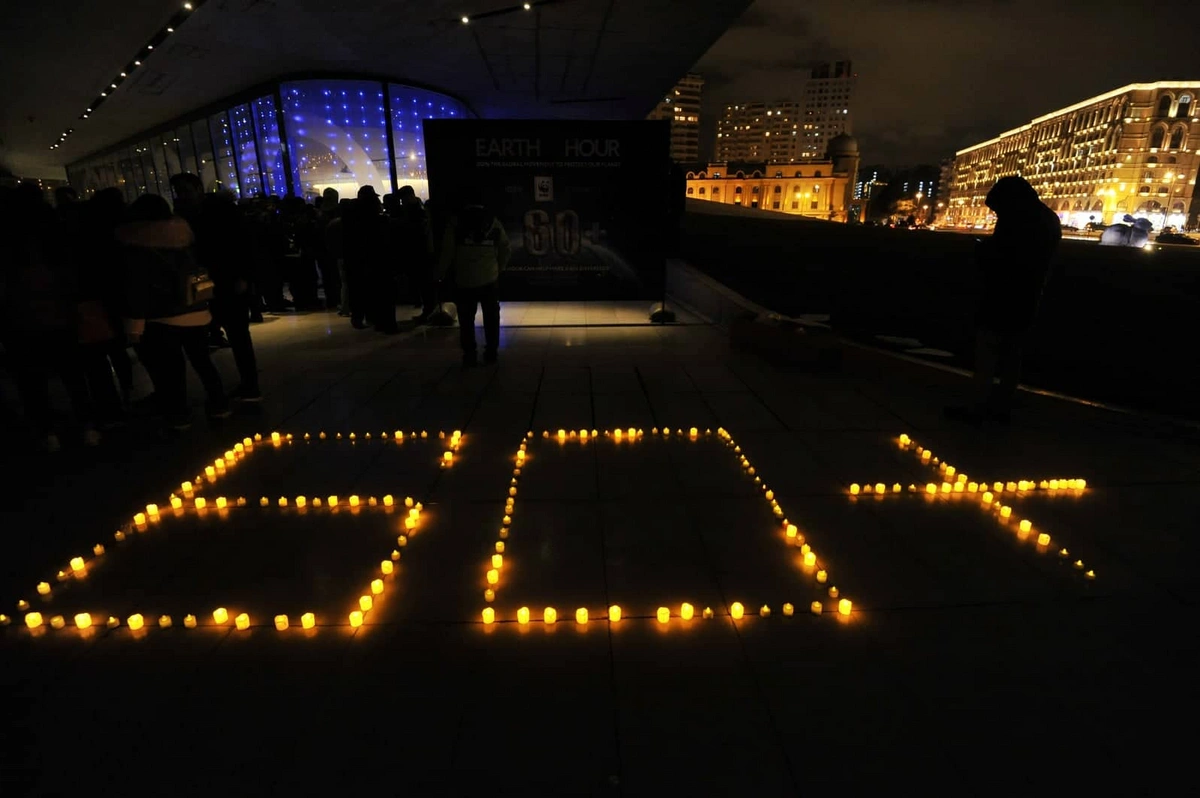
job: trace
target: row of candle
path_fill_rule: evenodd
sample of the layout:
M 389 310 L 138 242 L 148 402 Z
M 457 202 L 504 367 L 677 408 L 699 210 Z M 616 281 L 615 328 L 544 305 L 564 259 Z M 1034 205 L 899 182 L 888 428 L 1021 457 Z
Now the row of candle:
M 585 443 L 589 440 L 595 440 L 603 436 L 619 442 L 623 440 L 633 441 L 644 438 L 645 434 L 644 429 L 631 427 L 626 429 L 618 428 L 611 430 L 606 429 L 602 432 L 596 429 L 589 430 L 585 429 L 573 430 L 558 429 L 555 433 L 548 430 L 542 430 L 542 439 L 556 438 L 560 443 L 570 440 L 578 440 Z M 687 430 L 678 427 L 673 433 L 669 427 L 659 428 L 653 427 L 650 435 L 668 437 L 673 434 L 679 437 L 684 437 L 694 440 L 703 435 L 707 436 L 712 434 L 712 429 L 706 429 L 702 431 L 696 427 L 692 427 Z M 526 437 L 532 438 L 531 431 Z
M 490 554 L 485 575 L 484 600 L 490 604 L 495 600 L 497 590 L 499 586 L 501 573 L 504 566 L 504 554 L 512 523 L 520 476 L 527 457 L 528 443 L 533 437 L 533 432 L 529 431 L 522 439 L 514 458 L 514 464 L 497 539 L 493 545 L 494 552 Z M 489 617 L 494 618 L 494 610 L 490 607 L 486 607 L 483 612 L 485 623 L 491 623 L 485 619 Z
M 658 607 L 653 617 L 661 624 L 668 624 L 673 617 L 685 621 L 691 621 L 696 615 L 696 609 L 691 603 L 683 602 L 675 613 L 667 606 Z M 607 620 L 612 623 L 638 616 L 626 616 L 620 605 L 610 605 L 607 610 Z M 745 617 L 746 609 L 742 603 L 735 601 L 729 605 L 727 613 L 733 620 L 740 620 Z M 548 606 L 542 612 L 542 620 L 545 625 L 555 625 L 558 620 L 558 613 L 556 607 Z M 522 607 L 517 610 L 515 620 L 519 625 L 528 625 L 533 618 L 529 607 Z M 485 607 L 481 613 L 483 625 L 492 625 L 500 620 L 492 607 Z M 575 621 L 579 626 L 590 623 L 591 617 L 588 609 L 582 607 L 575 610 Z M 836 606 L 837 613 L 844 616 L 850 615 L 852 611 L 852 603 L 847 599 L 842 599 Z M 810 605 L 810 612 L 818 616 L 824 612 L 824 606 L 821 601 L 813 601 Z M 781 609 L 783 616 L 790 617 L 795 614 L 795 606 L 791 603 L 784 603 Z M 707 620 L 714 618 L 714 611 L 710 606 L 700 611 L 700 617 Z M 769 605 L 762 605 L 757 612 L 763 618 L 771 617 L 772 611 Z
M 763 480 L 735 440 L 724 428 L 719 428 L 717 432 L 719 438 L 730 448 L 747 475 L 751 477 L 770 507 L 774 516 L 779 519 L 782 525 L 785 544 L 801 549 L 801 567 L 809 573 L 815 572 L 815 580 L 824 587 L 829 581 L 829 572 L 818 564 L 818 556 L 796 525 L 790 521 L 776 498 L 775 494 Z M 841 598 L 838 606 L 840 615 L 849 615 L 853 604 L 849 599 Z M 831 599 L 838 599 L 840 590 L 834 585 L 828 585 L 826 591 Z M 814 602 L 815 607 L 820 602 Z
M 983 507 L 994 513 L 1000 523 L 1007 525 L 1012 517 L 1013 508 L 997 499 L 1003 493 L 1024 493 L 1038 490 L 1055 492 L 1071 491 L 1078 495 L 1087 489 L 1087 481 L 1083 478 L 1065 478 L 1034 480 L 979 482 L 971 481 L 967 474 L 959 472 L 957 468 L 935 456 L 931 450 L 916 443 L 908 434 L 901 434 L 896 441 L 902 450 L 913 451 L 923 464 L 936 468 L 944 480 L 940 483 L 927 483 L 923 489 L 926 496 L 956 497 L 962 495 L 977 495 Z M 1025 540 L 1033 533 L 1033 522 L 1029 519 L 1019 519 L 1016 526 L 1018 538 Z M 1049 551 L 1053 539 L 1048 533 L 1039 532 L 1034 539 L 1039 551 Z M 1073 561 L 1073 568 L 1082 572 L 1087 579 L 1095 579 L 1095 569 L 1089 569 L 1081 559 Z M 886 493 L 886 485 L 878 482 L 873 489 L 877 496 Z M 1057 555 L 1063 559 L 1069 558 L 1071 552 L 1065 547 L 1060 547 Z M 849 490 L 852 497 L 860 494 L 860 486 L 852 483 Z M 867 485 L 861 488 L 861 493 L 870 493 L 873 486 Z M 894 483 L 891 493 L 900 493 L 900 486 Z M 920 490 L 914 485 L 909 485 L 909 492 Z

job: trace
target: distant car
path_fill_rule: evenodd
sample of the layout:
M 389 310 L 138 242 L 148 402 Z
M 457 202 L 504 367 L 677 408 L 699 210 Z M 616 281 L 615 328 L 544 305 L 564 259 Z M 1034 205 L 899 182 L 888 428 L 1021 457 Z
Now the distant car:
M 1163 244 L 1188 245 L 1193 246 L 1200 245 L 1200 240 L 1198 240 L 1182 234 L 1170 232 L 1159 233 L 1156 239 L 1156 243 Z

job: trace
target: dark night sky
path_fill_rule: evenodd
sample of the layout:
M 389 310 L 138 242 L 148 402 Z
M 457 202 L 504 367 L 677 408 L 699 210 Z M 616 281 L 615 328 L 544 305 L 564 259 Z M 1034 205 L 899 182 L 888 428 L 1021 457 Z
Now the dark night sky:
M 1169 14 L 1148 17 L 1129 2 L 1066 0 L 861 0 L 833 3 L 811 3 L 798 0 L 758 0 L 695 66 L 705 77 L 703 157 L 710 155 L 717 113 L 727 102 L 801 98 L 808 65 L 815 60 L 851 59 L 859 78 L 853 115 L 864 163 L 908 164 L 933 163 L 959 149 L 1007 130 L 1045 113 L 1129 83 L 1162 80 L 1200 80 L 1200 54 L 1194 27 Z

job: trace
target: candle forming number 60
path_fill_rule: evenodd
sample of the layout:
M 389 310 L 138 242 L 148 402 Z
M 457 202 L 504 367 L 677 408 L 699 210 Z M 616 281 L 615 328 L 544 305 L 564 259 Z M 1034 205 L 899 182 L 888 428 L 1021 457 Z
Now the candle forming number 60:
M 524 214 L 523 237 L 524 248 L 531 254 L 537 256 L 547 256 L 552 250 L 559 255 L 567 256 L 578 254 L 580 247 L 580 223 L 578 214 L 571 210 L 559 211 L 555 213 L 553 226 L 548 212 L 541 210 L 530 210 Z

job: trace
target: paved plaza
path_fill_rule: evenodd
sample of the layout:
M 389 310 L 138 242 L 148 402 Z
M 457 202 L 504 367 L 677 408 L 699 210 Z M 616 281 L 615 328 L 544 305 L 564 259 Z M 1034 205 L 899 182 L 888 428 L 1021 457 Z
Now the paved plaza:
M 850 346 L 840 374 L 804 374 L 731 349 L 725 332 L 686 312 L 670 327 L 643 325 L 651 304 L 509 304 L 498 367 L 461 369 L 455 329 L 423 329 L 382 337 L 329 314 L 282 317 L 254 327 L 265 400 L 259 409 L 196 428 L 176 442 L 144 441 L 135 429 L 95 451 L 67 451 L 54 461 L 13 453 L 26 466 L 8 477 L 0 639 L 6 718 L 0 794 L 186 794 L 572 795 L 1164 794 L 1180 773 L 1195 707 L 1197 514 L 1200 507 L 1200 447 L 1187 429 L 1031 394 L 1010 428 L 978 431 L 942 420 L 941 407 L 964 398 L 964 377 Z M 18 600 L 43 617 L 32 630 Z M 217 364 L 233 380 L 232 358 L 222 351 Z

